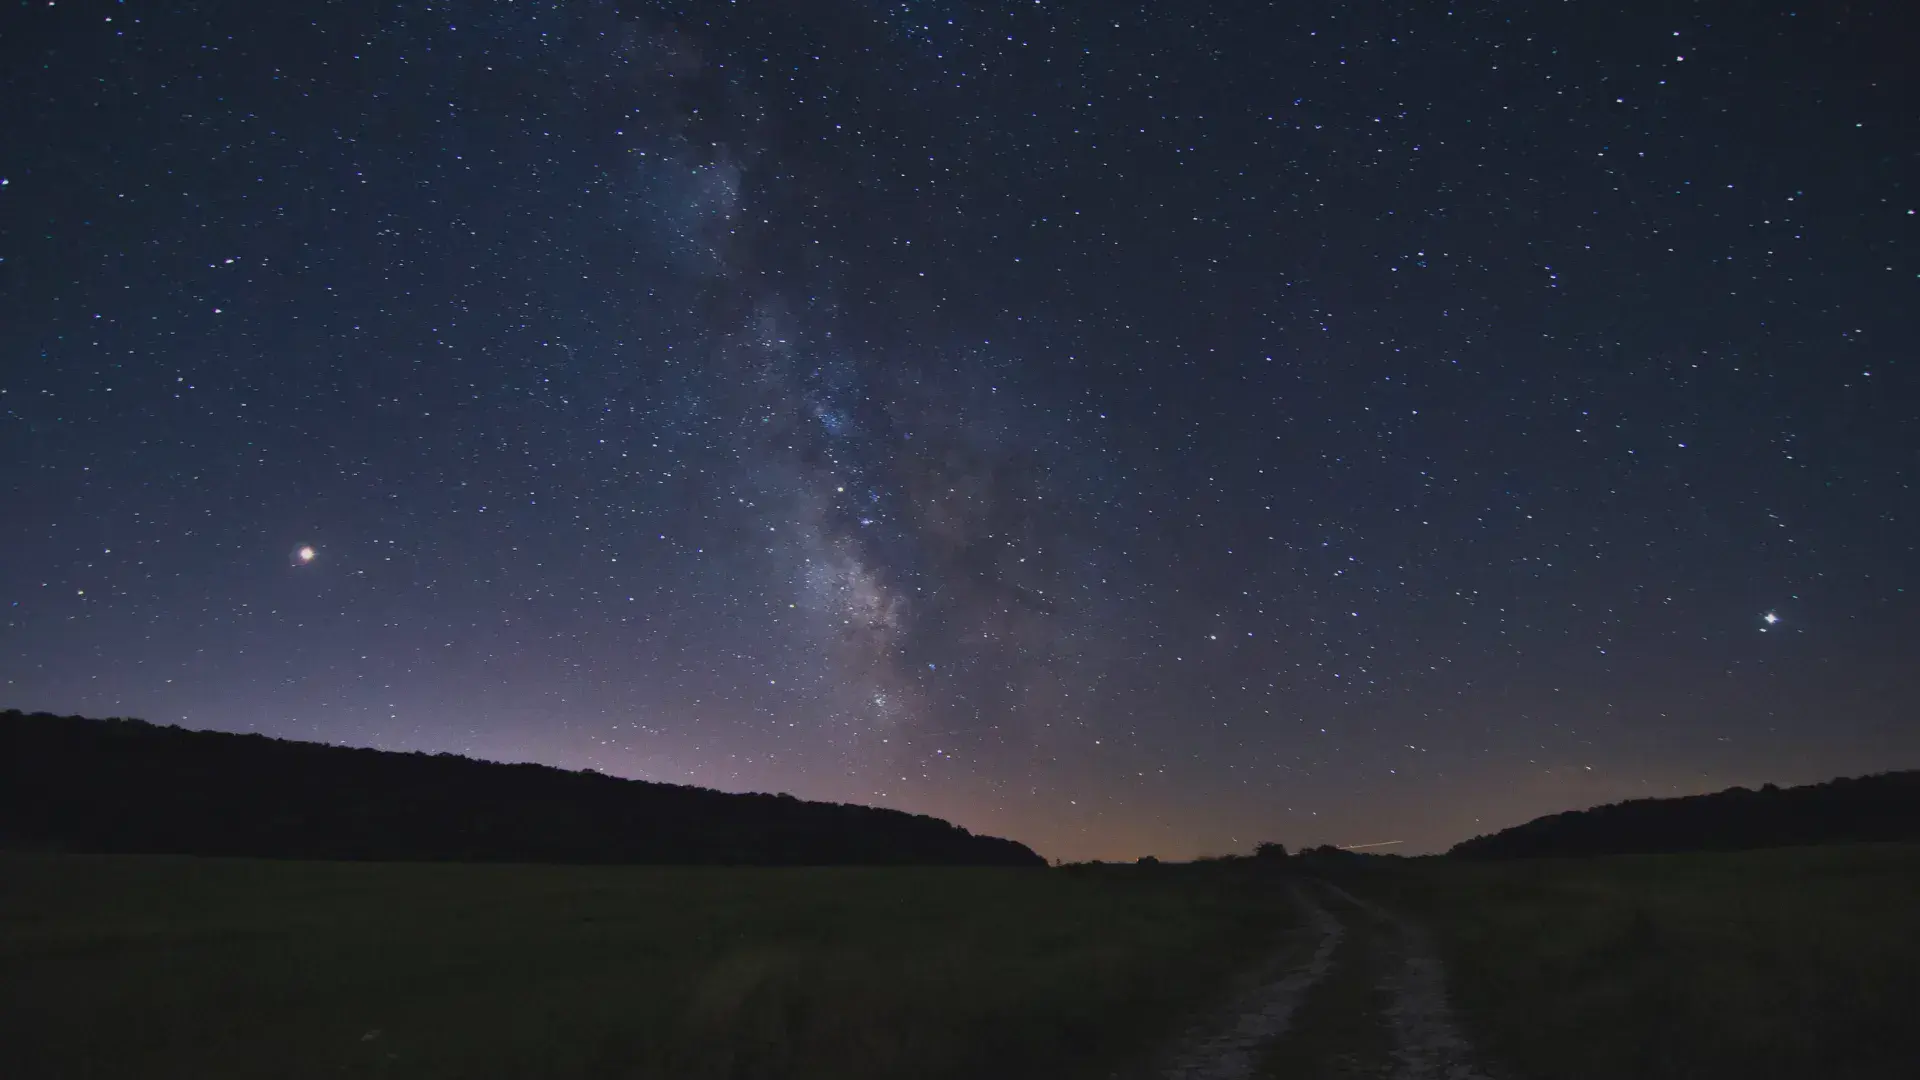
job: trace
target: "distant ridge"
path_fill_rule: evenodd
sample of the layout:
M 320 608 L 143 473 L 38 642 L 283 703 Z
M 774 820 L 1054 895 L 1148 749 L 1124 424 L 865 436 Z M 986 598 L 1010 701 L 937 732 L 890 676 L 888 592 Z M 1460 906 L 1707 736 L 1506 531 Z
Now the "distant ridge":
M 1920 771 L 1900 771 L 1787 788 L 1766 785 L 1757 791 L 1738 786 L 1716 793 L 1684 797 L 1639 799 L 1546 816 L 1493 834 L 1475 837 L 1451 848 L 1450 857 L 1481 859 L 1727 850 L 1853 842 L 1920 840 Z
M 980 835 L 931 817 L 872 807 L 803 801 L 784 795 L 734 794 L 526 764 L 498 764 L 445 754 L 399 753 L 156 725 L 137 720 L 102 720 L 0 711 L 0 848 L 103 853 L 157 853 L 361 860 L 778 865 L 888 865 L 919 864 L 1045 866 L 1044 860 L 1019 842 Z

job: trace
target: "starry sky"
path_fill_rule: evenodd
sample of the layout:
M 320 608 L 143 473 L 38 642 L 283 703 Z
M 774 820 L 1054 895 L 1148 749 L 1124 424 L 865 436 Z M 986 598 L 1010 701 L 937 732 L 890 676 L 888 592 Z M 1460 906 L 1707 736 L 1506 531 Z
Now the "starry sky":
M 0 22 L 0 705 L 500 759 L 927 811 L 1070 860 L 1246 851 L 1258 840 L 1434 848 L 1538 814 L 1612 799 L 1920 766 L 1920 491 L 1919 84 L 1897 4 L 1247 3 L 901 0 L 311 2 L 10 0 Z

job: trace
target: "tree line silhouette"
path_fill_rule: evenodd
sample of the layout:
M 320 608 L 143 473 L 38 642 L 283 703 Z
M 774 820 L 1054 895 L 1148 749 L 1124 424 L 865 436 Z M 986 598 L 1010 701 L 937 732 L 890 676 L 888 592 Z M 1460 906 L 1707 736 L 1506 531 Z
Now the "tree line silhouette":
M 1919 770 L 1886 773 L 1786 788 L 1768 784 L 1757 790 L 1737 786 L 1717 793 L 1673 798 L 1637 799 L 1551 815 L 1455 845 L 1448 854 L 1455 857 L 1481 859 L 1727 850 L 1853 842 L 1920 840 L 1920 774 Z
M 95 719 L 0 711 L 0 848 L 103 853 L 155 853 L 359 860 L 778 865 L 892 865 L 919 864 L 1045 866 L 1044 860 L 1019 842 L 982 836 L 935 818 L 887 809 L 800 800 L 788 795 L 736 794 L 525 764 L 499 764 L 447 754 L 399 753 L 157 725 L 131 719 Z

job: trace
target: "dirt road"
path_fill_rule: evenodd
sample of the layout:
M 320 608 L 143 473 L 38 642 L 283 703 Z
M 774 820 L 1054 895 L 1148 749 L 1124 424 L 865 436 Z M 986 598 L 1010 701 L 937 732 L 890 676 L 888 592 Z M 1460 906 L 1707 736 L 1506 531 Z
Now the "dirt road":
M 1423 931 L 1403 917 L 1331 883 L 1310 880 L 1293 889 L 1293 902 L 1300 907 L 1302 929 L 1295 942 L 1224 1011 L 1197 1027 L 1168 1057 L 1159 1074 L 1168 1080 L 1277 1080 L 1288 1078 L 1415 1080 L 1485 1080 L 1472 1048 L 1457 1027 L 1447 1001 L 1445 969 Z

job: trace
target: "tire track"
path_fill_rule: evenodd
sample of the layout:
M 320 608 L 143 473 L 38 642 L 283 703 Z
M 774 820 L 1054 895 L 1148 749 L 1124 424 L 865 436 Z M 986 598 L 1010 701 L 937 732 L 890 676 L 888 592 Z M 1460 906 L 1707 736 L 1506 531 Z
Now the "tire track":
M 1328 882 L 1321 882 L 1326 889 L 1391 929 L 1399 942 L 1400 962 L 1380 986 L 1391 998 L 1384 1012 L 1394 1039 L 1395 1080 L 1489 1080 L 1472 1063 L 1474 1056 L 1471 1045 L 1455 1026 L 1447 999 L 1445 968 L 1422 930 L 1394 913 Z
M 1286 1032 L 1293 1014 L 1311 987 L 1324 977 L 1343 932 L 1342 924 L 1303 889 L 1293 888 L 1292 899 L 1304 914 L 1308 930 L 1319 936 L 1313 953 L 1305 963 L 1263 983 L 1235 1003 L 1218 1026 L 1191 1033 L 1160 1075 L 1167 1080 L 1245 1080 L 1253 1076 L 1263 1048 Z

